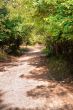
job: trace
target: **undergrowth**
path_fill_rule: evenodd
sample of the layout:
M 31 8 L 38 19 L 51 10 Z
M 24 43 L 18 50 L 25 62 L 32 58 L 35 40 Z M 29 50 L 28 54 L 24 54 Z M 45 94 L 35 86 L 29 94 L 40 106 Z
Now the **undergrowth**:
M 73 82 L 73 64 L 69 61 L 71 60 L 69 60 L 63 56 L 62 55 L 58 56 L 55 56 L 50 53 L 50 51 L 49 53 L 47 49 L 44 49 L 43 51 L 46 55 L 48 59 L 48 65 L 49 71 L 50 75 L 49 73 L 50 76 L 47 77 L 51 77 L 54 81 L 65 82 L 70 83 L 68 82 Z
M 0 50 L 0 61 L 4 61 L 8 59 L 8 56 L 4 51 Z

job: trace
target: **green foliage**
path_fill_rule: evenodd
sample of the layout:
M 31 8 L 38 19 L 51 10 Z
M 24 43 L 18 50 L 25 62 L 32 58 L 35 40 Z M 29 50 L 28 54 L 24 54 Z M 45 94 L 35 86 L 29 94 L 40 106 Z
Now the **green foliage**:
M 73 0 L 34 0 L 34 7 L 36 7 L 35 11 L 34 16 L 36 20 L 35 21 L 37 22 L 34 22 L 38 29 L 40 34 L 43 33 L 44 36 L 47 36 L 46 43 L 45 43 L 49 50 L 49 51 L 52 50 L 53 50 L 54 53 L 57 54 L 60 52 L 60 54 L 65 53 L 64 50 L 67 50 L 68 52 L 70 51 L 72 52 L 73 50 L 71 50 L 73 47 L 73 45 L 70 44 L 73 44 L 72 40 L 73 42 Z M 68 46 L 65 44 L 68 43 Z M 60 50 L 60 49 L 62 49 L 61 53 Z M 68 47 L 69 45 L 69 49 L 68 51 Z
M 6 2 L 2 0 L 0 2 L 0 47 L 3 49 L 8 48 L 10 52 L 11 50 L 15 51 L 20 48 L 19 47 L 24 41 L 26 45 L 29 44 L 34 44 L 38 42 L 39 43 L 44 43 L 50 52 L 52 51 L 54 55 L 55 54 L 61 53 L 60 54 L 66 53 L 65 50 L 69 51 L 67 52 L 72 52 L 73 44 L 73 0 L 31 0 L 7 0 Z M 65 44 L 68 43 L 68 45 Z M 69 45 L 69 49 L 68 47 Z M 61 52 L 60 50 L 61 48 Z
M 27 14 L 28 9 L 24 10 L 26 9 L 24 8 L 29 5 L 29 2 L 28 5 L 27 4 L 27 0 L 26 1 L 22 0 L 20 1 L 15 0 L 13 1 L 6 1 L 8 2 L 1 1 L 0 6 L 1 4 L 0 11 L 0 47 L 10 53 L 11 52 L 16 52 L 16 50 L 18 50 L 20 45 L 24 42 L 27 43 L 29 38 L 29 36 L 33 26 L 32 25 L 27 18 L 29 15 L 30 14 Z

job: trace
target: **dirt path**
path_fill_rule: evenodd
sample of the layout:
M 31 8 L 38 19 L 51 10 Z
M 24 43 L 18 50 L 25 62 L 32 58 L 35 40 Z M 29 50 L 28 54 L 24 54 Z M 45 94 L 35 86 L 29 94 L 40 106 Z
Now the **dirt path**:
M 46 57 L 42 54 L 41 54 L 40 50 L 42 49 L 35 47 L 35 50 L 34 48 L 29 52 L 25 55 L 19 58 L 17 62 L 11 63 L 9 63 L 7 67 L 6 65 L 4 68 L 5 71 L 0 72 L 0 110 L 73 110 L 73 89 L 67 87 L 67 86 L 59 84 L 50 79 L 49 71 L 47 67 L 47 61 Z

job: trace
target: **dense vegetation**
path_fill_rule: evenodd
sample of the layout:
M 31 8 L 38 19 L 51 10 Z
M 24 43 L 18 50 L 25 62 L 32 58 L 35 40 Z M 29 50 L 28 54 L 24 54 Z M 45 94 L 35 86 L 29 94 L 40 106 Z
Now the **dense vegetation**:
M 71 56 L 73 55 L 73 0 L 35 0 L 34 5 L 36 7 L 35 10 L 35 16 L 37 23 L 36 25 L 37 27 L 38 32 L 42 33 L 46 38 L 45 42 L 46 46 L 48 49 L 49 54 L 52 54 L 57 55 L 62 54 L 66 55 Z
M 33 1 L 27 0 L 4 0 L 0 1 L 0 46 L 3 50 L 7 50 L 7 52 L 16 52 L 16 50 L 18 50 L 20 46 L 23 42 L 27 45 L 28 44 L 35 44 L 36 42 L 45 44 L 47 49 L 48 54 L 53 55 L 65 55 L 72 58 L 73 54 L 73 0 L 31 0 Z
M 1 1 L 0 4 L 1 5 L 0 10 L 0 46 L 3 50 L 7 50 L 8 53 L 15 52 L 18 50 L 20 45 L 25 41 L 26 44 L 29 43 L 29 36 L 32 28 L 33 28 L 32 24 L 29 23 L 28 15 L 26 11 L 27 11 L 26 6 L 27 2 L 22 0 L 23 1 L 16 0 L 18 1 L 10 1 L 6 0 L 8 1 Z

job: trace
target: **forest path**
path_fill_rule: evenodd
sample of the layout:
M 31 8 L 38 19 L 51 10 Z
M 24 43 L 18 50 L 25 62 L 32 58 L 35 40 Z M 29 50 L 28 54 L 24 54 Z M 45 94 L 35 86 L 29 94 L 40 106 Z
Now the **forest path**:
M 6 66 L 4 66 L 5 70 L 0 72 L 0 110 L 73 110 L 73 89 L 68 87 L 64 85 L 62 85 L 50 79 L 50 74 L 47 65 L 47 58 L 41 52 L 42 47 L 37 46 L 37 47 L 30 49 L 32 50 L 28 52 L 24 55 L 19 58 L 17 62 L 10 63 Z

